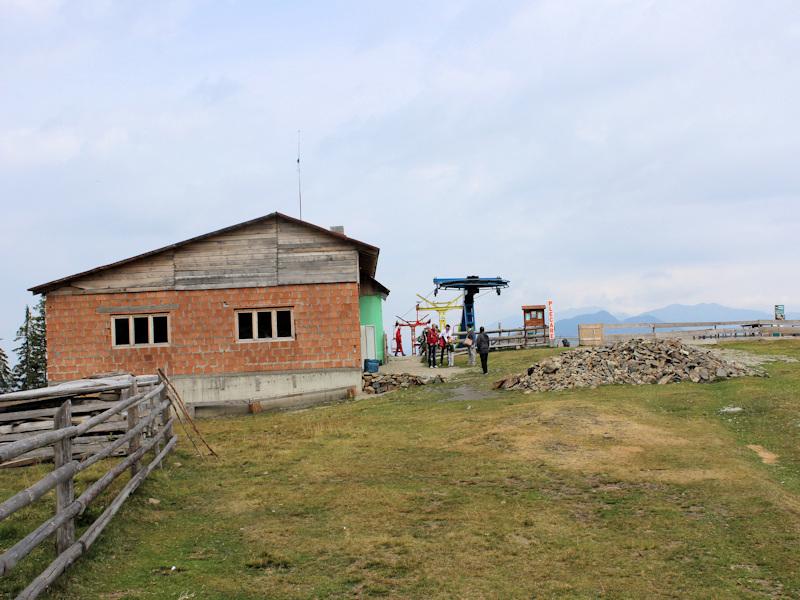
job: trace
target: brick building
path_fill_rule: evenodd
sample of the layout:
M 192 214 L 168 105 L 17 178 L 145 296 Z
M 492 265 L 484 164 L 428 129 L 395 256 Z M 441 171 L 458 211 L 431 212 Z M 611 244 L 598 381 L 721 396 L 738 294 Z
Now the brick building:
M 266 408 L 299 405 L 347 396 L 349 390 L 361 387 L 363 331 L 369 331 L 382 351 L 382 319 L 372 309 L 369 323 L 363 321 L 360 307 L 366 300 L 374 307 L 374 298 L 385 298 L 389 291 L 374 279 L 379 249 L 335 232 L 276 213 L 121 261 L 31 288 L 33 293 L 46 295 L 48 378 L 52 383 L 118 370 L 139 374 L 153 372 L 159 367 L 166 371 L 186 402 L 202 413 L 245 411 L 255 402 Z

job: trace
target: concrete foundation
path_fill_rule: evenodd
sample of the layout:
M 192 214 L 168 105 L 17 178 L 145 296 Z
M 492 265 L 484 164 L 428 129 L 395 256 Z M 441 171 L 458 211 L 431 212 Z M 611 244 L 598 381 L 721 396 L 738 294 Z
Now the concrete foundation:
M 354 396 L 362 389 L 362 373 L 360 368 L 274 372 L 258 372 L 205 375 L 180 375 L 170 376 L 171 381 L 190 411 L 197 417 L 208 417 L 226 414 L 243 414 L 265 410 L 275 410 L 313 405 Z

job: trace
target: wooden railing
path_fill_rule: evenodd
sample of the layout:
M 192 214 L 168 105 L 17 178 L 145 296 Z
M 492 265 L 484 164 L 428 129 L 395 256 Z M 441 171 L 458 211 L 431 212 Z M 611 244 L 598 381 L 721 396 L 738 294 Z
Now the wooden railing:
M 757 320 L 751 321 L 665 323 L 638 323 L 581 325 L 580 328 L 596 328 L 589 346 L 602 338 L 602 343 L 613 343 L 635 338 L 654 339 L 676 339 L 701 341 L 747 339 L 774 339 L 780 337 L 800 337 L 800 320 Z M 508 329 L 485 330 L 491 340 L 491 350 L 549 345 L 549 339 L 546 328 L 514 328 Z M 572 343 L 579 343 L 580 337 L 559 335 L 556 330 L 555 344 L 560 345 L 565 339 Z M 463 338 L 463 333 L 458 332 L 453 335 L 456 340 Z M 457 346 L 456 353 L 466 352 L 466 348 Z M 635 330 L 621 333 L 613 333 L 618 329 Z M 600 337 L 599 328 L 603 333 Z
M 674 339 L 699 341 L 749 339 L 773 339 L 781 337 L 800 337 L 800 320 L 757 320 L 753 321 L 663 323 L 613 324 L 589 324 L 579 326 L 581 333 L 581 343 L 586 344 L 588 336 L 594 341 L 589 343 L 612 343 L 636 338 L 651 339 Z M 613 333 L 618 329 L 635 329 L 640 331 L 631 332 Z M 584 335 L 583 331 L 592 331 L 589 336 Z M 598 334 L 602 328 L 602 335 Z
M 485 330 L 490 339 L 490 346 L 491 350 L 539 346 L 547 346 L 549 341 L 546 328 L 541 327 L 535 328 L 531 327 L 527 328 L 521 328 Z M 467 353 L 467 348 L 459 345 L 465 336 L 464 332 L 457 332 L 452 335 L 454 340 L 457 344 L 456 349 L 456 353 Z
M 24 432 L 21 438 L 0 445 L 0 468 L 29 457 L 41 460 L 41 450 L 52 446 L 54 470 L 37 482 L 0 503 L 0 521 L 38 500 L 49 491 L 56 490 L 56 514 L 0 555 L 0 578 L 8 573 L 35 548 L 55 532 L 57 558 L 18 596 L 18 600 L 35 598 L 51 585 L 66 568 L 86 552 L 128 497 L 175 446 L 178 437 L 174 433 L 167 384 L 157 376 L 131 377 L 80 381 L 32 391 L 0 395 L 0 401 L 7 407 L 10 401 L 66 399 L 59 408 L 46 408 L 26 411 L 33 418 L 53 416 L 50 431 Z M 75 540 L 75 519 L 126 470 L 130 470 L 131 478 L 115 498 L 79 539 Z M 74 493 L 74 477 L 81 471 L 123 450 L 127 455 L 120 463 L 110 469 L 75 500 Z M 94 442 L 96 451 L 84 451 L 82 460 L 76 460 L 73 450 L 75 441 L 97 430 L 108 431 L 103 425 L 119 419 L 123 415 L 125 434 L 118 437 L 107 436 L 105 442 Z M 73 418 L 73 412 L 84 414 L 92 404 L 78 404 L 83 398 L 109 393 L 118 393 L 119 401 L 111 403 L 93 403 L 93 409 L 102 411 L 87 419 Z M 0 422 L 18 421 L 24 411 L 0 413 Z M 142 458 L 151 450 L 155 456 L 144 466 Z

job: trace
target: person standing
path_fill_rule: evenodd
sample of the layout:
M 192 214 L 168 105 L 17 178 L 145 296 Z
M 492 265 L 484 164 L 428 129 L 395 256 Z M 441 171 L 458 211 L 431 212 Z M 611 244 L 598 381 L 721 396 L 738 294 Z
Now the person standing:
M 474 330 L 472 326 L 470 326 L 466 335 L 464 345 L 467 346 L 468 362 L 468 366 L 474 366 L 475 364 L 476 349 L 475 346 L 476 336 Z
M 402 346 L 402 342 L 401 327 L 399 323 L 400 322 L 396 322 L 395 342 L 396 342 L 395 356 L 397 356 L 398 352 L 403 356 L 405 356 Z
M 439 336 L 436 330 L 436 325 L 433 325 L 429 328 L 426 342 L 428 347 L 428 360 L 429 368 L 438 368 L 436 365 L 436 353 L 439 337 Z
M 445 325 L 445 329 L 441 333 L 439 341 L 440 351 L 440 360 L 439 365 L 443 367 L 443 362 L 446 349 L 447 337 L 449 334 L 449 325 Z
M 490 344 L 489 336 L 486 334 L 483 326 L 481 326 L 476 341 L 477 351 L 480 356 L 483 374 L 488 374 L 488 356 Z
M 448 363 L 448 367 L 454 367 L 454 347 L 451 333 L 451 329 L 449 325 L 445 325 L 445 332 L 443 333 L 444 343 L 444 349 L 447 353 Z

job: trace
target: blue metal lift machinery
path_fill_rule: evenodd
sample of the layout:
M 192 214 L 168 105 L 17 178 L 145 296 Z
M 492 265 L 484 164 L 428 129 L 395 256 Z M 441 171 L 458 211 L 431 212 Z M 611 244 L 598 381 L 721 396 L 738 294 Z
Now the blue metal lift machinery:
M 482 289 L 495 289 L 499 296 L 502 288 L 508 288 L 509 281 L 499 278 L 482 278 L 475 276 L 467 276 L 469 277 L 456 279 L 446 278 L 434 278 L 433 281 L 436 286 L 434 291 L 434 295 L 438 294 L 439 289 L 458 289 L 463 290 L 464 296 L 460 332 L 466 332 L 469 326 L 475 328 L 474 301 L 474 296 Z

